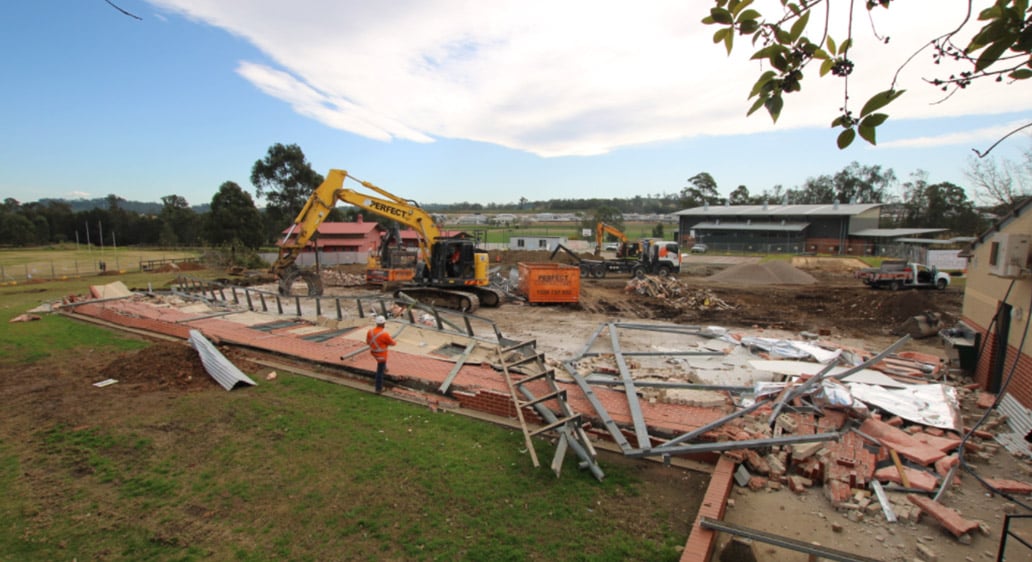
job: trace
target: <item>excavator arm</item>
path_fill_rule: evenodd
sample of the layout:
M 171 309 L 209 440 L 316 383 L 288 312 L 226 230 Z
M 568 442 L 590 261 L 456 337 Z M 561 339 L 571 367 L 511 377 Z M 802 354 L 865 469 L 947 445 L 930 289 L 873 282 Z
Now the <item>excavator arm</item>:
M 596 245 L 595 254 L 600 256 L 603 246 L 605 234 L 610 234 L 617 238 L 621 243 L 626 244 L 628 240 L 627 236 L 618 229 L 603 222 L 598 222 L 596 226 Z
M 281 292 L 288 293 L 291 283 L 301 274 L 296 265 L 297 258 L 310 241 L 338 201 L 342 201 L 408 226 L 419 234 L 420 254 L 428 268 L 431 263 L 431 248 L 440 235 L 440 231 L 429 214 L 413 201 L 398 197 L 371 183 L 351 178 L 377 195 L 372 195 L 343 188 L 344 182 L 350 177 L 345 170 L 331 169 L 322 184 L 316 188 L 295 219 L 293 225 L 284 238 L 280 248 L 277 261 L 272 266 L 272 273 L 280 280 Z M 306 279 L 309 285 L 309 295 L 321 294 L 321 285 L 313 286 L 314 280 Z M 297 236 L 291 241 L 291 236 L 296 232 Z

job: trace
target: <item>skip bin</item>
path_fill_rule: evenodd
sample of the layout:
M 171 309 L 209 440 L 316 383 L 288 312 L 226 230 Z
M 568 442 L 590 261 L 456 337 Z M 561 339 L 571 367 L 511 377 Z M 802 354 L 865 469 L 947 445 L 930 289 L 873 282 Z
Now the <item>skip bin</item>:
M 580 279 L 580 267 L 565 264 L 549 263 L 518 263 L 519 277 L 518 292 L 526 298 L 530 303 L 575 303 L 579 301 Z

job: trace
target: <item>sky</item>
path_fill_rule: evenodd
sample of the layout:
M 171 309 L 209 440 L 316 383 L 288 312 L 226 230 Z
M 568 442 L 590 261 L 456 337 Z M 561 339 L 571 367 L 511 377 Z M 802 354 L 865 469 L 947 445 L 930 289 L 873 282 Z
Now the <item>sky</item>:
M 698 172 L 710 173 L 724 197 L 742 184 L 754 195 L 777 186 L 797 188 L 809 178 L 836 173 L 853 162 L 893 170 L 900 182 L 923 170 L 930 182 L 950 181 L 975 194 L 966 175 L 974 149 L 983 150 L 1032 115 L 1028 85 L 977 84 L 947 99 L 924 81 L 938 72 L 926 50 L 900 72 L 896 84 L 908 92 L 887 109 L 892 116 L 880 129 L 877 147 L 858 140 L 846 151 L 835 148 L 836 130 L 829 127 L 843 103 L 842 82 L 809 71 L 801 93 L 790 95 L 776 125 L 762 110 L 748 117 L 748 93 L 763 68 L 749 58 L 752 46 L 742 39 L 732 56 L 710 40 L 715 29 L 700 23 L 712 3 L 695 0 L 635 2 L 604 0 L 383 0 L 110 0 L 54 0 L 9 3 L 0 24 L 0 130 L 0 199 L 89 198 L 116 195 L 128 200 L 158 202 L 166 195 L 181 195 L 192 205 L 207 204 L 223 183 L 232 180 L 254 196 L 250 168 L 276 143 L 299 145 L 316 172 L 337 168 L 420 204 L 618 197 L 678 193 Z M 861 8 L 854 18 L 855 70 L 848 80 L 854 113 L 868 96 L 887 88 L 898 68 L 924 43 L 963 20 L 965 1 L 909 0 L 869 15 Z M 992 152 L 997 161 L 1017 159 L 1032 146 L 1030 136 L 1014 136 Z M 832 2 L 831 36 L 843 37 L 846 1 Z

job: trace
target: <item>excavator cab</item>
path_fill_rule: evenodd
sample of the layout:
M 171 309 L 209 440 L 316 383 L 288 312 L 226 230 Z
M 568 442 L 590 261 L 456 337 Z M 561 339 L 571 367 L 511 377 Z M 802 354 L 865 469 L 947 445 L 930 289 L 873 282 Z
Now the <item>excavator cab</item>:
M 478 279 L 486 278 L 486 274 L 488 258 L 486 252 L 478 251 L 472 240 L 463 238 L 439 238 L 431 247 L 431 262 L 421 273 L 418 278 L 427 284 L 438 286 L 476 284 Z

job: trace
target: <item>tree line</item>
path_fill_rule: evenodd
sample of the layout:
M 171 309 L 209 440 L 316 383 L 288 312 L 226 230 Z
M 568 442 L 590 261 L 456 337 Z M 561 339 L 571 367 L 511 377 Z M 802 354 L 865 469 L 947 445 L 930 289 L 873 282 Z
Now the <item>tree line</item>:
M 930 181 L 926 172 L 918 171 L 900 186 L 893 170 L 853 163 L 834 174 L 808 178 L 801 186 L 786 189 L 779 184 L 755 194 L 742 184 L 723 197 L 711 173 L 698 172 L 676 193 L 638 195 L 628 198 L 552 199 L 534 202 L 522 197 L 513 203 L 427 205 L 428 212 L 579 212 L 588 228 L 601 220 L 622 229 L 624 213 L 671 213 L 682 209 L 707 205 L 873 203 L 885 204 L 882 227 L 944 228 L 956 235 L 972 235 L 983 231 L 993 215 L 1003 213 L 1032 193 L 1032 149 L 1028 149 L 1020 162 L 973 160 L 966 172 L 974 191 L 986 202 L 980 208 L 968 196 L 968 191 L 952 183 Z M 223 182 L 207 205 L 192 207 L 181 195 L 162 196 L 160 207 L 152 211 L 133 211 L 134 204 L 112 194 L 100 205 L 76 211 L 68 201 L 46 199 L 25 204 L 9 197 L 0 204 L 0 244 L 21 247 L 73 242 L 113 246 L 144 245 L 170 247 L 228 246 L 255 249 L 274 243 L 324 178 L 310 166 L 300 146 L 276 143 L 252 167 L 250 179 L 257 197 L 267 201 L 264 208 L 258 208 L 251 194 L 233 181 Z M 333 209 L 328 221 L 354 220 L 361 210 L 344 205 Z M 382 217 L 365 215 L 366 220 L 384 222 Z

